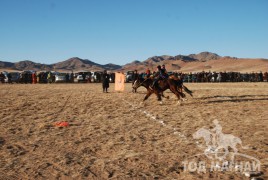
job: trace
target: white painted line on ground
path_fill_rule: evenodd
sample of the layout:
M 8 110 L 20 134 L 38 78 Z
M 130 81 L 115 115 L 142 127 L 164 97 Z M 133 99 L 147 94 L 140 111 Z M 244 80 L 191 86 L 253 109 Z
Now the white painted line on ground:
M 140 112 L 144 114 L 151 119 L 159 123 L 163 126 L 173 131 L 173 134 L 177 136 L 185 141 L 189 143 L 189 141 L 184 134 L 176 130 L 176 128 L 174 128 L 166 124 L 163 120 L 159 119 L 155 116 L 145 110 L 143 110 L 139 109 L 139 107 L 131 103 L 124 99 L 122 100 L 131 106 L 135 109 L 140 111 Z

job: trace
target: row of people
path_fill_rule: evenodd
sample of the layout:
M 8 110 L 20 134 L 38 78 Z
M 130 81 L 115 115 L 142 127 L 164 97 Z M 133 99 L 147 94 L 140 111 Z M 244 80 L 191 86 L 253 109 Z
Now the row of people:
M 165 65 L 157 67 L 156 71 L 152 72 L 147 68 L 146 72 L 139 73 L 136 69 L 132 75 L 132 82 L 138 79 L 139 76 L 144 78 L 153 77 L 156 79 L 153 85 L 160 79 L 164 78 L 171 74 L 185 82 L 261 82 L 265 81 L 268 82 L 268 73 L 256 72 L 249 73 L 231 72 L 205 72 L 205 71 L 193 73 L 185 73 L 171 72 L 167 72 Z M 3 82 L 13 83 L 11 82 L 24 83 L 53 83 L 56 79 L 56 75 L 51 72 L 42 72 L 36 73 L 24 72 L 14 75 L 19 76 L 14 79 L 12 73 L 7 73 L 5 74 L 1 72 L 0 75 L 0 82 L 5 83 Z M 83 73 L 79 74 L 70 73 L 65 73 L 65 81 L 63 82 L 71 83 L 75 82 L 75 78 L 79 75 L 81 76 L 81 82 L 103 82 L 104 77 L 103 72 L 94 74 L 94 80 L 91 75 L 92 74 L 87 74 Z M 109 73 L 109 82 L 114 82 L 115 78 L 114 73 Z
M 264 82 L 264 81 L 268 82 L 268 72 L 263 72 L 265 73 L 259 72 L 246 73 L 234 72 L 205 72 L 205 71 L 193 73 L 192 72 L 188 73 L 168 72 L 167 71 L 163 65 L 162 68 L 166 74 L 170 75 L 172 74 L 185 82 Z M 135 81 L 139 75 L 140 76 L 144 78 L 147 77 L 155 77 L 155 74 L 157 74 L 159 70 L 155 71 L 152 74 L 148 68 L 147 71 L 139 74 L 135 71 L 134 75 L 133 76 L 133 81 Z M 160 67 L 161 66 L 157 67 L 160 68 Z

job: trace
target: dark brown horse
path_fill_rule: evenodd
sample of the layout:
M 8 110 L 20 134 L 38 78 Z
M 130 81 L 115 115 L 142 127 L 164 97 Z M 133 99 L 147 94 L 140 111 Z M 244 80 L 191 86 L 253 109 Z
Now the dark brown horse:
M 176 84 L 177 82 L 173 79 L 169 79 L 159 80 L 157 85 L 152 88 L 151 87 L 152 83 L 153 85 L 153 79 L 149 78 L 145 79 L 144 78 L 140 78 L 134 83 L 133 88 L 134 89 L 136 89 L 141 86 L 145 87 L 147 89 L 147 93 L 143 101 L 147 100 L 152 94 L 156 94 L 158 101 L 161 101 L 163 99 L 160 97 L 165 97 L 163 94 L 164 91 L 168 89 L 176 95 L 178 99 L 178 103 L 180 103 L 180 97 L 184 98 L 182 97 L 186 96 L 181 92 L 178 91 L 178 85 Z
M 139 79 L 135 80 L 132 86 L 132 90 L 133 88 L 132 92 L 137 92 L 137 89 L 142 86 L 146 88 L 148 92 L 149 91 L 152 91 L 154 94 L 153 89 L 150 88 L 151 82 L 151 80 L 150 82 L 147 78 L 137 78 Z M 160 92 L 161 97 L 163 97 L 169 99 L 169 96 L 164 96 L 163 91 Z M 148 82 L 146 81 L 148 80 Z
M 170 77 L 168 78 L 173 79 L 175 80 L 177 85 L 178 85 L 178 91 L 180 91 L 182 93 L 183 90 L 191 96 L 193 96 L 193 92 L 190 90 L 183 84 L 183 80 L 182 80 L 179 78 L 173 75 L 168 76 Z

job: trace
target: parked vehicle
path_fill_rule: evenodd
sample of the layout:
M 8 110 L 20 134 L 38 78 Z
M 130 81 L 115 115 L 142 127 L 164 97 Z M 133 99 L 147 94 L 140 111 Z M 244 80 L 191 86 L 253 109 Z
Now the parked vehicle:
M 132 82 L 134 71 L 128 71 L 125 76 L 127 77 L 125 79 L 127 80 L 125 80 L 128 84 L 128 82 Z
M 2 83 L 6 83 L 8 81 L 7 72 L 3 71 L 5 72 L 1 72 L 0 79 L 1 84 Z
M 19 83 L 20 81 L 20 73 L 18 72 L 11 72 L 9 73 L 11 77 L 11 82 Z
M 103 72 L 101 71 L 95 71 L 97 72 L 92 72 L 91 78 L 91 82 L 98 82 L 96 83 L 102 82 L 102 78 Z
M 66 73 L 55 73 L 55 83 L 66 82 Z
M 80 71 L 82 72 L 78 72 L 78 74 L 76 78 L 76 80 L 78 83 L 82 82 L 86 83 L 84 82 L 88 82 L 91 80 L 89 80 L 91 76 L 91 72 L 87 71 Z

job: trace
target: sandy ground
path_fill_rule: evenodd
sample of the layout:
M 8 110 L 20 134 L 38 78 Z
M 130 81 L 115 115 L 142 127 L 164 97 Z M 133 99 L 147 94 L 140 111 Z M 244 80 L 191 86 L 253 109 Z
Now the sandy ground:
M 268 180 L 268 83 L 227 83 L 225 84 L 185 84 L 188 88 L 194 91 L 194 97 L 187 96 L 189 101 L 184 101 L 182 106 L 178 106 L 175 96 L 168 91 L 164 94 L 171 96 L 169 100 L 164 99 L 162 106 L 157 101 L 155 95 L 151 96 L 145 104 L 139 105 L 145 94 L 145 89 L 140 88 L 137 94 L 131 93 L 131 86 L 127 83 L 125 92 L 119 93 L 113 91 L 115 85 L 111 84 L 110 93 L 102 93 L 101 84 L 40 84 L 34 85 L 26 84 L 0 85 L 0 179 L 132 179 L 249 179 L 239 172 L 228 171 L 220 172 L 190 172 L 182 166 L 182 161 L 191 161 L 193 156 L 204 152 L 205 143 L 203 139 L 194 139 L 193 134 L 202 127 L 210 130 L 214 127 L 213 120 L 217 119 L 222 127 L 222 133 L 239 137 L 248 149 L 243 149 L 237 144 L 238 152 L 257 158 L 261 163 L 262 178 Z M 71 124 L 67 127 L 56 127 L 55 122 L 66 121 Z M 197 156 L 198 161 L 210 161 L 206 156 Z M 198 147 L 197 141 L 203 145 Z M 233 149 L 229 148 L 230 154 Z

